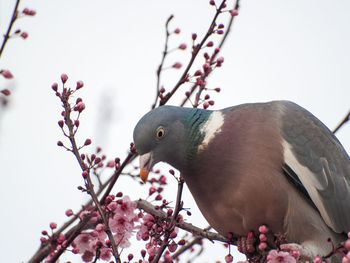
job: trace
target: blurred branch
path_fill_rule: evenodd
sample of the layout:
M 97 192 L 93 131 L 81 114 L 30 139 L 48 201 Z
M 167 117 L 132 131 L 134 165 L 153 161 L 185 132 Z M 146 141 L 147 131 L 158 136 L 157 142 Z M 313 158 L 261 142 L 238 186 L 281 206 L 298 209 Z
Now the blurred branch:
M 10 37 L 10 33 L 13 25 L 17 18 L 18 12 L 18 8 L 20 1 L 21 0 L 17 0 L 15 6 L 10 22 L 6 33 L 4 36 L 4 39 L 0 49 L 0 58 L 3 52 L 7 42 Z
M 334 134 L 346 123 L 350 120 L 350 110 L 345 117 L 338 125 L 333 131 Z

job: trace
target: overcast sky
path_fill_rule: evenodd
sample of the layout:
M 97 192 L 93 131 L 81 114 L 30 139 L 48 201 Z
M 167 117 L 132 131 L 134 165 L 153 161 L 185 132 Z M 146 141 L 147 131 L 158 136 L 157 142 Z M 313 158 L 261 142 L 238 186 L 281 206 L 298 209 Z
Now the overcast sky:
M 171 37 L 170 46 L 176 47 L 183 42 L 190 44 L 191 33 L 196 32 L 200 39 L 208 27 L 215 11 L 206 1 L 196 0 L 159 1 L 80 0 L 22 0 L 20 8 L 28 7 L 37 10 L 37 16 L 20 19 L 14 26 L 29 33 L 28 40 L 14 39 L 9 41 L 0 62 L 0 68 L 10 69 L 15 77 L 11 82 L 0 78 L 0 87 L 9 87 L 13 90 L 8 109 L 0 111 L 0 159 L 1 169 L 0 198 L 2 206 L 0 245 L 2 262 L 18 262 L 28 260 L 39 245 L 40 232 L 48 227 L 49 222 L 54 221 L 60 225 L 66 220 L 64 212 L 68 207 L 77 210 L 86 197 L 75 188 L 82 183 L 79 167 L 73 156 L 55 145 L 63 137 L 57 124 L 61 111 L 59 102 L 50 87 L 53 82 L 58 82 L 63 71 L 69 75 L 69 85 L 74 86 L 77 80 L 84 80 L 85 86 L 79 94 L 84 100 L 87 107 L 81 119 L 78 141 L 82 142 L 89 136 L 93 141 L 92 151 L 96 145 L 101 145 L 110 158 L 124 157 L 132 138 L 132 131 L 139 118 L 147 112 L 153 102 L 156 84 L 155 72 L 161 58 L 161 53 L 164 43 L 164 23 L 171 13 L 175 15 L 170 28 L 181 28 L 181 34 Z M 222 51 L 225 61 L 222 68 L 216 70 L 207 82 L 210 88 L 221 87 L 222 93 L 212 95 L 215 101 L 213 110 L 248 102 L 256 102 L 285 99 L 293 101 L 308 109 L 332 130 L 349 110 L 350 92 L 350 18 L 349 14 L 350 4 L 349 0 L 288 0 L 242 1 L 240 13 L 235 22 L 231 33 Z M 0 34 L 5 34 L 15 0 L 0 0 Z M 204 244 L 209 251 L 197 262 L 223 260 L 227 252 L 220 244 L 208 243 Z M 144 190 L 136 181 L 123 180 L 116 186 L 134 198 L 145 197 Z M 186 189 L 185 194 L 185 206 L 192 208 L 193 215 L 189 221 L 201 226 L 207 226 Z M 172 53 L 165 64 L 170 65 L 177 61 L 185 65 L 191 55 L 188 50 Z M 176 82 L 182 71 L 165 71 L 162 83 L 169 90 Z M 350 126 L 348 125 L 336 134 L 346 149 L 350 151 Z M 186 90 L 182 88 L 170 104 L 177 105 Z M 168 198 L 176 198 L 176 184 L 172 182 Z M 218 22 L 225 22 L 229 16 L 223 15 Z M 80 257 L 67 256 L 77 262 Z

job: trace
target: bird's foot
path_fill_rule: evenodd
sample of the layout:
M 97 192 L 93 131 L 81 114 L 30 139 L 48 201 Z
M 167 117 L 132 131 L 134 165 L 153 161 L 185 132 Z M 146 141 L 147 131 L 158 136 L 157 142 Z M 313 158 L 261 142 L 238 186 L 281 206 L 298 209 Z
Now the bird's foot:
M 310 252 L 301 245 L 294 243 L 288 243 L 286 244 L 282 244 L 280 245 L 280 249 L 283 251 L 288 252 L 294 257 L 301 261 L 302 262 L 312 262 L 313 257 L 312 256 Z
M 247 237 L 243 236 L 238 238 L 237 242 L 237 246 L 238 250 L 239 251 L 244 254 L 250 254 L 256 251 L 255 246 L 256 239 L 253 232 L 250 232 Z

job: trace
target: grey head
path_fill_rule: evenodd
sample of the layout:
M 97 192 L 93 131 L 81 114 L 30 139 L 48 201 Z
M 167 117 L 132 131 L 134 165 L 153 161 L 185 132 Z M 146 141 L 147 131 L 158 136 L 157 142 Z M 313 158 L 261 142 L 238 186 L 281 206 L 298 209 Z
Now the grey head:
M 142 117 L 135 127 L 133 135 L 136 149 L 140 155 L 140 175 L 142 180 L 146 181 L 150 169 L 158 162 L 163 161 L 170 164 L 181 171 L 187 168 L 190 160 L 197 148 L 196 147 L 200 142 L 202 138 L 198 130 L 199 125 L 208 118 L 211 112 L 206 110 L 187 108 L 172 106 L 162 106 L 151 111 Z

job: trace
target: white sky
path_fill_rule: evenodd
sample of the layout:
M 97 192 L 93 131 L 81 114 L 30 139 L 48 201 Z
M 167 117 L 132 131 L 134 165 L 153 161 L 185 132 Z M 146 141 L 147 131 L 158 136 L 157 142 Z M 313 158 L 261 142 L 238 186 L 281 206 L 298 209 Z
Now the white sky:
M 194 0 L 132 1 L 105 0 L 97 1 L 80 0 L 69 1 L 22 0 L 21 9 L 28 7 L 35 9 L 37 13 L 36 17 L 20 19 L 14 26 L 28 32 L 29 36 L 27 40 L 17 39 L 9 41 L 0 63 L 0 68 L 9 68 L 15 76 L 14 80 L 6 81 L 0 78 L 0 87 L 14 87 L 9 109 L 0 112 L 0 157 L 1 169 L 0 198 L 2 206 L 0 245 L 2 262 L 18 262 L 28 260 L 38 247 L 41 230 L 48 229 L 49 222 L 54 221 L 60 225 L 65 221 L 64 211 L 68 208 L 78 209 L 85 197 L 75 188 L 82 183 L 79 167 L 73 156 L 56 146 L 56 141 L 64 139 L 57 124 L 61 112 L 60 105 L 50 87 L 53 82 L 59 81 L 60 74 L 64 72 L 70 76 L 69 82 L 73 87 L 78 79 L 84 80 L 85 86 L 79 94 L 86 101 L 87 108 L 82 117 L 78 141 L 83 142 L 87 136 L 93 139 L 93 145 L 101 145 L 109 157 L 124 156 L 132 137 L 132 131 L 137 121 L 149 108 L 154 98 L 156 82 L 155 71 L 160 61 L 164 40 L 164 22 L 171 13 L 175 15 L 170 28 L 181 27 L 182 33 L 170 39 L 170 46 L 175 47 L 183 42 L 190 43 L 191 33 L 196 32 L 201 37 L 211 21 L 214 11 L 207 1 Z M 241 10 L 222 53 L 225 58 L 224 66 L 213 73 L 207 87 L 222 87 L 222 93 L 211 96 L 215 99 L 214 110 L 242 103 L 286 99 L 296 102 L 309 110 L 333 130 L 349 109 L 350 89 L 350 34 L 350 2 L 346 0 L 327 1 L 323 0 L 291 0 L 287 1 L 269 0 L 251 0 L 241 2 Z M 196 262 L 223 260 L 227 252 L 218 244 L 206 243 L 207 253 Z M 0 0 L 0 34 L 5 33 L 15 1 Z M 134 198 L 145 197 L 136 181 L 123 180 L 117 187 Z M 189 220 L 198 225 L 207 226 L 186 190 L 185 195 L 185 206 L 192 207 L 193 216 Z M 165 89 L 171 89 L 182 71 L 165 71 L 163 81 Z M 170 54 L 167 65 L 179 61 L 185 64 L 190 55 L 188 50 Z M 338 137 L 349 152 L 350 146 L 350 125 L 338 132 Z M 186 90 L 181 88 L 179 95 L 169 102 L 176 105 Z M 177 187 L 173 184 L 169 196 L 175 197 Z M 79 262 L 79 257 L 68 256 L 72 260 Z M 226 21 L 227 15 L 218 21 Z

